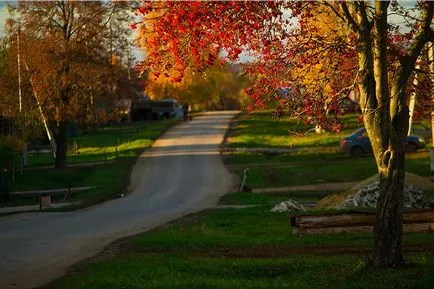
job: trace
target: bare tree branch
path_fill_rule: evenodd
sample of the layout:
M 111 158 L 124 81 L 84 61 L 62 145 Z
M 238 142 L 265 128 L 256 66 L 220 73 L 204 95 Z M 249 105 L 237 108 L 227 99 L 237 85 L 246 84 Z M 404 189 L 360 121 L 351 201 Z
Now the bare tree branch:
M 403 73 L 401 77 L 404 77 L 404 79 L 408 79 L 412 70 L 411 68 L 413 67 L 423 48 L 427 42 L 431 41 L 434 36 L 431 27 L 432 20 L 434 13 L 434 2 L 430 1 L 431 2 L 426 2 L 421 16 L 421 25 L 415 36 L 414 41 L 410 47 L 406 56 L 406 60 L 403 65 Z

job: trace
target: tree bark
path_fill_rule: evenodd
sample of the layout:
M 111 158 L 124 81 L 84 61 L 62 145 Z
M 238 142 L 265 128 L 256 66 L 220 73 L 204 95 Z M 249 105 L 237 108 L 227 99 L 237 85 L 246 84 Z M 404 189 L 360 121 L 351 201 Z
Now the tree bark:
M 380 173 L 380 194 L 377 207 L 376 221 L 374 227 L 374 243 L 372 265 L 375 267 L 396 267 L 404 264 L 402 252 L 402 232 L 403 228 L 402 224 L 403 214 L 403 193 L 405 178 L 404 171 L 404 166 L 405 152 L 392 152 L 387 169 Z
M 380 182 L 380 191 L 376 214 L 376 221 L 374 227 L 374 241 L 372 265 L 376 267 L 395 267 L 403 265 L 402 244 L 403 194 L 405 179 L 405 149 L 406 133 L 408 129 L 408 108 L 405 101 L 406 97 L 405 92 L 406 82 L 398 80 L 389 94 L 387 52 L 387 8 L 390 2 L 380 1 L 375 1 L 374 48 L 374 73 L 378 105 L 377 112 L 380 116 L 380 121 L 372 125 L 377 127 L 372 136 L 374 153 L 379 172 Z

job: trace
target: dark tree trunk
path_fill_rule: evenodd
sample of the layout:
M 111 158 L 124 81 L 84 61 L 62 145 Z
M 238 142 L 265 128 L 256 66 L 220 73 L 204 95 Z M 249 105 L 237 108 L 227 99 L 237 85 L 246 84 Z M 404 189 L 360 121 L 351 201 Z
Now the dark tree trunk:
M 403 227 L 402 223 L 403 213 L 403 202 L 404 196 L 403 192 L 405 179 L 404 161 L 405 157 L 404 152 L 399 153 L 392 153 L 389 162 L 389 167 L 380 174 L 380 195 L 377 206 L 376 222 L 374 228 L 374 243 L 372 265 L 375 267 L 396 267 L 404 264 L 404 261 L 401 248 L 402 240 L 402 233 Z
M 373 257 L 372 261 L 374 267 L 397 267 L 403 265 L 404 261 L 402 253 L 403 212 L 404 198 L 405 172 L 405 153 L 409 116 L 409 112 L 406 100 L 406 82 L 398 77 L 397 81 L 392 83 L 392 88 L 391 93 L 394 97 L 390 98 L 390 110 L 391 118 L 390 125 L 389 144 L 386 150 L 379 150 L 376 155 L 377 165 L 379 169 L 380 179 L 380 194 L 377 206 L 376 222 L 374 228 L 374 240 Z M 386 137 L 379 135 L 377 138 Z
M 67 162 L 66 158 L 67 154 L 67 132 L 68 122 L 64 121 L 60 121 L 58 126 L 56 135 L 55 136 L 57 145 L 56 147 L 56 151 L 55 168 L 64 168 L 67 166 Z

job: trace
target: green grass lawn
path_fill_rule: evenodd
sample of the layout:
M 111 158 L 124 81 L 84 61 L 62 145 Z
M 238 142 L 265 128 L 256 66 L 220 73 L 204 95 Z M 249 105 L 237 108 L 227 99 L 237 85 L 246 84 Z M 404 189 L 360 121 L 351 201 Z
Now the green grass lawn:
M 371 234 L 306 235 L 302 236 L 292 235 L 287 213 L 269 213 L 271 204 L 251 208 L 239 209 L 207 210 L 195 216 L 189 216 L 148 233 L 124 240 L 111 247 L 112 254 L 102 254 L 97 258 L 75 268 L 74 272 L 44 287 L 45 289 L 78 288 L 313 288 L 413 288 L 417 281 L 434 271 L 434 254 L 430 252 L 406 253 L 408 267 L 392 270 L 373 270 L 366 266 L 372 241 Z M 434 239 L 434 233 L 405 234 L 404 244 L 422 246 L 432 243 Z M 346 254 L 341 248 L 359 248 L 360 252 L 356 254 Z
M 98 162 L 99 161 L 112 160 L 116 158 L 129 157 L 133 157 L 137 156 L 137 151 L 150 146 L 157 137 L 168 127 L 176 122 L 173 120 L 164 120 L 162 121 L 142 121 L 129 124 L 119 124 L 105 127 L 93 132 L 68 139 L 68 149 L 67 159 L 68 163 Z M 54 165 L 54 158 L 51 153 L 30 153 L 28 160 L 29 166 Z M 14 165 L 17 169 L 19 166 L 19 157 L 15 155 Z M 71 149 L 75 143 L 78 149 L 78 153 L 74 153 Z
M 342 157 L 336 156 L 336 158 L 312 160 L 301 161 L 298 157 L 292 160 L 290 156 L 283 156 L 270 160 L 268 160 L 260 154 L 250 154 L 248 155 L 238 154 L 225 158 L 226 164 L 234 164 L 239 165 L 233 171 L 241 178 L 243 174 L 243 168 L 248 168 L 250 164 L 270 164 L 270 167 L 253 167 L 249 169 L 247 180 L 247 184 L 253 188 L 304 185 L 315 184 L 323 182 L 339 182 L 360 181 L 372 176 L 378 172 L 372 155 L 360 158 Z M 406 166 L 406 171 L 422 176 L 430 176 L 429 156 L 429 152 L 421 152 L 407 157 Z M 284 163 L 288 167 L 275 167 L 276 165 Z
M 376 165 L 372 154 L 361 158 L 350 157 L 339 153 L 339 140 L 362 125 L 357 122 L 358 115 L 350 114 L 342 117 L 342 122 L 346 125 L 346 129 L 339 134 L 331 132 L 320 134 L 309 132 L 302 136 L 292 135 L 287 131 L 308 131 L 309 127 L 291 118 L 283 118 L 279 120 L 272 120 L 270 112 L 265 111 L 241 116 L 229 135 L 228 146 L 237 148 L 250 147 L 289 147 L 291 143 L 295 144 L 296 151 L 269 158 L 260 153 L 237 152 L 223 157 L 225 163 L 237 174 L 242 177 L 244 168 L 250 168 L 247 180 L 247 184 L 253 188 L 316 184 L 323 182 L 334 182 L 361 181 L 377 173 Z M 406 171 L 422 176 L 430 176 L 429 152 L 427 150 L 407 155 L 406 166 Z M 287 167 L 276 167 L 280 164 Z
M 24 170 L 23 174 L 15 173 L 15 182 L 10 181 L 10 191 L 18 191 L 52 189 L 87 186 L 95 186 L 95 189 L 73 194 L 71 201 L 83 201 L 79 206 L 87 206 L 116 197 L 120 193 L 126 193 L 126 187 L 129 181 L 130 169 L 143 149 L 151 146 L 155 139 L 159 137 L 166 129 L 175 123 L 174 121 L 156 121 L 154 122 L 141 122 L 104 128 L 100 131 L 73 139 L 77 144 L 83 144 L 83 148 L 79 145 L 80 154 L 76 156 L 68 155 L 68 162 L 83 162 L 103 160 L 106 151 L 110 152 L 108 159 L 113 161 L 103 165 L 84 167 L 72 167 L 64 169 L 46 169 Z M 37 198 L 33 197 L 25 197 L 11 196 L 11 201 L 3 205 L 34 204 Z M 31 157 L 32 165 L 43 165 L 52 164 L 52 160 L 45 162 L 47 155 L 39 155 L 39 159 Z M 62 200 L 65 196 L 53 196 L 55 202 Z M 115 160 L 115 147 L 119 151 Z
M 345 289 L 354 288 L 361 289 L 413 288 L 417 280 L 434 269 L 433 262 L 434 254 L 413 254 L 409 259 L 416 264 L 409 268 L 392 270 L 376 270 L 364 268 L 363 260 L 355 256 L 297 256 L 271 259 L 233 258 L 218 257 L 182 256 L 170 254 L 149 254 L 137 254 L 121 257 L 102 264 L 97 264 L 88 267 L 88 271 L 81 274 L 72 276 L 66 280 L 57 282 L 45 288 L 90 288 L 94 289 L 117 288 L 199 288 L 292 288 L 297 289 L 340 288 Z
M 358 114 L 350 114 L 343 116 L 341 121 L 346 126 L 340 133 L 332 132 L 327 132 L 322 134 L 318 134 L 312 131 L 313 126 L 307 126 L 301 121 L 288 117 L 284 117 L 279 120 L 273 120 L 271 117 L 271 111 L 260 111 L 255 113 L 241 116 L 238 121 L 238 123 L 234 129 L 230 134 L 229 147 L 288 147 L 293 144 L 296 147 L 314 147 L 318 146 L 322 147 L 333 146 L 338 146 L 340 138 L 347 135 L 352 132 L 357 128 L 363 126 L 358 121 Z
M 60 170 L 50 169 L 25 171 L 23 175 L 16 175 L 15 181 L 11 186 L 11 191 L 21 191 L 34 190 L 53 189 L 73 187 L 95 186 L 97 188 L 85 191 L 73 193 L 72 198 L 67 201 L 82 201 L 79 207 L 83 207 L 95 204 L 115 197 L 122 193 L 126 193 L 126 189 L 131 166 L 135 163 L 136 158 L 132 157 L 124 157 L 115 162 L 97 166 L 75 168 L 75 167 Z M 38 197 L 25 197 L 12 195 L 9 205 L 26 204 L 34 204 Z M 52 201 L 62 201 L 65 197 L 62 195 L 52 195 Z

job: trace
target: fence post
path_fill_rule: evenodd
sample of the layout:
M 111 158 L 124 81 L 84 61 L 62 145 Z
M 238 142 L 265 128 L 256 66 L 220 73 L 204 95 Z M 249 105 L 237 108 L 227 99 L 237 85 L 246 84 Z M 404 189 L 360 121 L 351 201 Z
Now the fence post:
M 20 172 L 22 176 L 23 173 L 24 159 L 24 155 L 22 152 L 20 160 Z
M 0 202 L 7 202 L 9 199 L 9 190 L 8 185 L 7 174 L 8 172 L 6 168 L 0 167 Z

